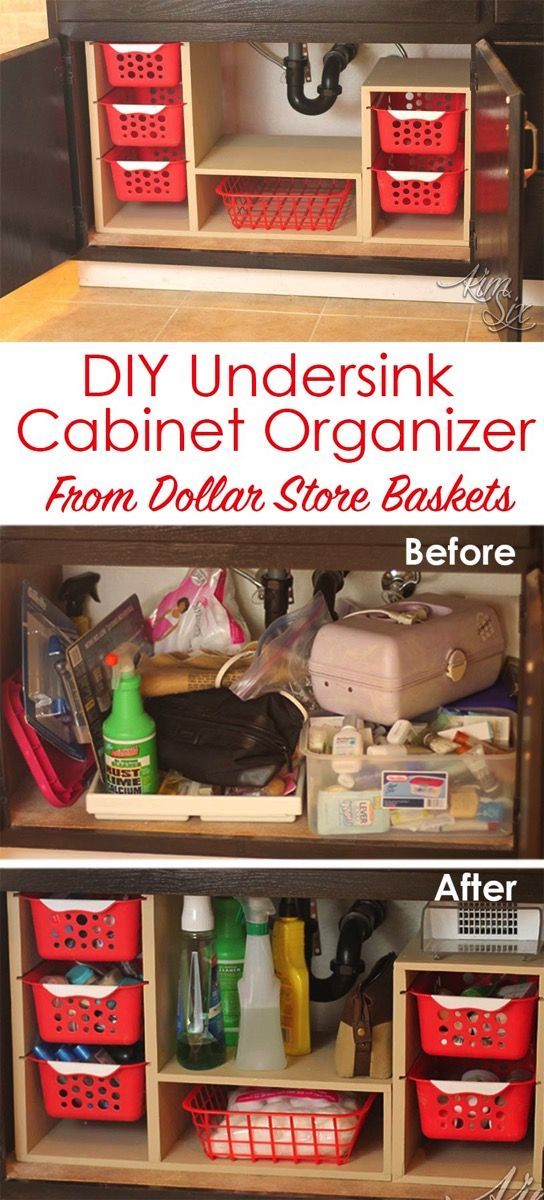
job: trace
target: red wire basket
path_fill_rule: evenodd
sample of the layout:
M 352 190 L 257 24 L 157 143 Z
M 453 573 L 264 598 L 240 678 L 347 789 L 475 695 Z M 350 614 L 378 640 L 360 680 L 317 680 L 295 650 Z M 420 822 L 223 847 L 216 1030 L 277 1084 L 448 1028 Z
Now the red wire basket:
M 115 86 L 133 87 L 154 85 L 173 86 L 179 83 L 181 78 L 181 43 L 155 44 L 114 44 L 101 42 L 108 81 Z
M 95 899 L 77 900 L 48 898 L 44 899 L 26 895 L 25 898 L 30 904 L 38 952 L 43 959 L 79 961 L 116 962 L 136 958 L 140 951 L 141 925 L 141 897 L 124 900 Z
M 331 231 L 338 226 L 353 188 L 353 181 L 336 180 L 262 178 L 235 176 L 224 178 L 216 189 L 235 229 L 314 231 Z
M 445 154 L 453 153 L 458 145 L 462 118 L 466 107 L 465 96 L 460 93 L 429 93 L 408 91 L 399 93 L 382 93 L 372 108 L 376 114 L 381 148 L 388 153 L 408 153 L 425 155 L 434 152 Z
M 381 150 L 371 169 L 376 174 L 381 208 L 384 212 L 397 214 L 401 213 L 447 215 L 455 212 L 459 198 L 465 167 L 464 160 L 464 148 L 461 144 L 453 155 L 431 155 L 424 157 L 405 155 L 388 156 Z
M 367 1096 L 357 1110 L 344 1114 L 332 1114 L 300 1111 L 294 1112 L 228 1111 L 228 1088 L 203 1084 L 192 1089 L 182 1102 L 183 1108 L 190 1113 L 203 1150 L 210 1159 L 227 1158 L 232 1161 L 244 1160 L 254 1162 L 261 1160 L 319 1164 L 325 1162 L 340 1165 L 348 1161 L 355 1147 L 358 1137 L 376 1098 L 375 1094 Z M 312 1096 L 339 1097 L 340 1093 L 312 1093 Z
M 180 87 L 123 88 L 114 89 L 97 101 L 106 111 L 111 138 L 115 146 L 127 144 L 134 146 L 159 145 L 182 147 L 184 140 L 183 101 Z
M 24 976 L 22 982 L 32 990 L 40 1036 L 47 1042 L 74 1044 L 78 1042 L 107 1045 L 130 1045 L 143 1038 L 143 983 L 138 981 L 122 986 L 100 985 L 45 984 L 41 982 L 44 976 L 66 973 L 71 963 L 54 963 L 42 963 Z
M 461 1075 L 475 1066 L 473 1060 L 458 1061 L 454 1064 L 421 1056 L 407 1075 L 415 1083 L 422 1133 L 430 1139 L 495 1142 L 516 1142 L 522 1140 L 527 1132 L 535 1090 L 534 1064 L 528 1059 L 516 1064 L 520 1074 L 528 1077 L 517 1081 L 507 1082 L 507 1074 L 512 1068 L 495 1061 L 487 1065 L 498 1078 L 498 1082 L 473 1081 L 461 1080 Z
M 445 996 L 435 994 L 438 986 L 436 977 L 423 974 L 417 977 L 408 992 L 416 997 L 422 1048 L 429 1055 L 467 1058 L 516 1060 L 524 1057 L 529 1051 L 536 1025 L 538 1002 L 538 985 L 534 995 L 517 999 L 507 999 L 496 997 L 465 997 L 460 994 L 465 986 L 462 975 L 448 974 L 448 983 L 457 995 Z M 514 976 L 507 982 L 516 982 Z
M 110 164 L 114 187 L 118 199 L 127 202 L 183 202 L 187 194 L 187 183 L 186 162 L 182 149 L 177 148 L 135 147 L 130 149 L 113 148 L 102 157 Z
M 139 1120 L 145 1111 L 145 1063 L 124 1065 L 66 1063 L 53 1061 L 43 1061 L 30 1055 L 30 1059 L 38 1064 L 45 1110 L 53 1118 L 63 1118 L 91 1121 L 120 1121 L 131 1122 Z

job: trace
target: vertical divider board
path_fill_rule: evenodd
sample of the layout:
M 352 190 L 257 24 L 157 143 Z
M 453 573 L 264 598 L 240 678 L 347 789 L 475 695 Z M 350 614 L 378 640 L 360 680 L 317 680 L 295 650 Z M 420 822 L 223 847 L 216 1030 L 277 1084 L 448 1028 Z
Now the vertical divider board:
M 10 988 L 11 994 L 15 1149 L 17 1157 L 22 1161 L 27 1161 L 34 1147 L 57 1123 L 44 1112 L 38 1070 L 35 1064 L 26 1060 L 25 1056 L 31 1049 L 37 1035 L 32 989 L 23 985 L 20 977 L 41 961 L 35 943 L 30 907 L 17 893 L 7 893 Z
M 145 895 L 142 900 L 142 968 L 146 984 L 143 991 L 146 1071 L 146 1103 L 148 1150 L 148 1158 L 150 1162 L 161 1162 L 161 1142 L 159 1113 L 157 1032 L 156 1017 L 158 980 L 156 967 L 154 921 L 154 908 L 155 898 L 151 895 Z
M 105 110 L 97 103 L 110 89 L 100 47 L 93 43 L 86 43 L 85 47 L 87 74 L 87 80 L 93 187 L 95 225 L 98 232 L 104 232 L 110 219 L 118 212 L 121 205 L 115 194 L 110 170 L 106 163 L 102 162 L 102 156 L 112 145 Z
M 215 206 L 217 197 L 209 181 L 196 178 L 196 168 L 205 156 L 221 138 L 224 128 L 220 48 L 217 43 L 186 43 L 182 48 L 182 63 L 183 97 L 186 103 L 185 111 L 185 137 L 186 141 L 189 226 L 191 232 L 198 233 Z

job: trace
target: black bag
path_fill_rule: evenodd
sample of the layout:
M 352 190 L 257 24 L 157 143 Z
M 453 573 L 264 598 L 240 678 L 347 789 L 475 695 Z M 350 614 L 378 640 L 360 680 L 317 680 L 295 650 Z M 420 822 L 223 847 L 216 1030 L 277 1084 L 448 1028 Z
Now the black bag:
M 253 700 L 243 701 L 229 690 L 214 688 L 195 692 L 156 697 L 146 700 L 146 708 L 156 722 L 159 766 L 163 769 L 173 769 L 198 782 L 224 786 L 262 788 L 282 768 L 290 768 L 292 754 L 297 744 L 304 718 L 302 712 L 287 696 L 277 692 L 267 693 Z

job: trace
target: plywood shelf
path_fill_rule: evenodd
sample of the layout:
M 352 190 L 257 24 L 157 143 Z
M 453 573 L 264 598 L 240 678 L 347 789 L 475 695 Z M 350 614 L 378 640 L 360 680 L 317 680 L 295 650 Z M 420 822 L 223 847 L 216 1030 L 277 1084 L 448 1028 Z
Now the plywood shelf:
M 434 245 L 438 254 L 442 246 L 453 246 L 462 248 L 464 254 L 470 245 L 466 236 L 462 204 L 457 213 L 448 216 L 405 214 L 386 214 L 380 211 L 370 240 L 371 244 L 412 245 Z
M 129 1168 L 136 1163 L 145 1164 L 148 1159 L 147 1133 L 145 1120 L 137 1123 L 113 1122 L 90 1122 L 61 1120 L 39 1140 L 26 1157 L 28 1161 L 74 1164 L 98 1161 L 118 1167 L 124 1166 Z
M 233 1162 L 221 1159 L 213 1161 L 207 1158 L 194 1131 L 190 1129 L 176 1143 L 163 1159 L 160 1167 L 167 1168 L 177 1166 L 185 1171 L 196 1170 L 210 1176 L 209 1186 L 213 1186 L 213 1176 L 228 1177 L 239 1188 L 244 1178 L 250 1180 L 257 1176 L 273 1179 L 283 1179 L 285 1183 L 298 1178 L 339 1180 L 384 1179 L 384 1162 L 383 1141 L 380 1112 L 374 1110 L 369 1116 L 354 1152 L 350 1159 L 341 1166 L 324 1163 L 318 1165 L 301 1163 Z
M 123 204 L 103 222 L 102 233 L 117 235 L 180 235 L 188 233 L 189 229 L 188 203 L 179 204 L 131 203 Z
M 508 1175 L 515 1165 L 516 1174 L 511 1186 L 519 1189 L 526 1176 L 531 1177 L 533 1173 L 533 1149 L 532 1138 L 527 1138 L 521 1143 L 475 1143 L 455 1141 L 434 1141 L 425 1139 L 415 1152 L 403 1180 L 412 1184 L 433 1183 L 445 1186 L 455 1182 L 467 1187 L 483 1189 L 496 1185 Z
M 358 253 L 360 246 L 358 235 L 356 205 L 355 194 L 348 201 L 344 214 L 337 227 L 330 231 L 323 229 L 314 231 L 308 230 L 276 230 L 270 231 L 245 229 L 235 230 L 223 205 L 219 203 L 204 222 L 200 230 L 201 237 L 217 237 L 233 239 L 237 241 L 250 241 L 272 239 L 283 243 L 296 241 L 300 245 L 305 242 L 318 240 L 343 242 L 352 241 L 357 244 L 353 247 Z
M 196 163 L 196 174 L 231 174 L 257 176 L 277 176 L 295 178 L 315 177 L 320 178 L 358 178 L 361 173 L 361 146 L 359 138 L 303 135 L 232 134 L 222 136 L 201 161 Z
M 391 1091 L 392 1080 L 375 1080 L 367 1078 L 348 1079 L 338 1078 L 334 1063 L 334 1040 L 315 1037 L 315 1047 L 310 1055 L 289 1059 L 286 1070 L 278 1072 L 259 1072 L 257 1077 L 237 1069 L 234 1060 L 234 1050 L 230 1053 L 227 1063 L 208 1072 L 194 1072 L 184 1068 L 173 1057 L 158 1074 L 158 1082 L 211 1082 L 224 1085 L 240 1086 L 246 1084 L 255 1086 L 256 1082 L 279 1087 L 319 1087 L 350 1091 L 377 1092 Z
M 309 827 L 306 813 L 292 823 L 270 825 L 254 823 L 202 822 L 198 817 L 179 822 L 114 820 L 103 823 L 86 812 L 84 795 L 70 808 L 57 809 L 47 804 L 32 777 L 27 773 L 10 796 L 11 827 L 24 837 L 24 845 L 34 846 L 33 836 L 40 840 L 45 830 L 55 834 L 55 845 L 74 845 L 84 834 L 86 849 L 110 836 L 142 835 L 142 852 L 149 853 L 167 838 L 170 851 L 175 839 L 177 853 L 196 855 L 204 853 L 230 857 L 251 853 L 264 858 L 275 852 L 289 856 L 338 857 L 359 858 L 363 855 L 381 856 L 444 851 L 444 836 L 439 834 L 420 837 L 396 832 L 394 838 L 389 835 L 359 838 L 327 838 L 316 836 Z M 447 847 L 450 852 L 490 855 L 513 853 L 514 835 L 477 835 L 466 833 L 448 836 Z
M 406 58 L 398 56 L 391 56 L 379 60 L 366 79 L 364 85 L 365 90 L 381 90 L 390 89 L 396 91 L 408 89 L 416 91 L 439 92 L 471 92 L 470 58 Z

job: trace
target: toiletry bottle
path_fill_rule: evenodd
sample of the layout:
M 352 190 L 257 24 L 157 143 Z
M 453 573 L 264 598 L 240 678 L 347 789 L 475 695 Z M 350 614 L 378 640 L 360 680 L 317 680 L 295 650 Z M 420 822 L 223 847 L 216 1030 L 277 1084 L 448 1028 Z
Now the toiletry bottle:
M 222 1065 L 226 1059 L 224 1029 L 215 940 L 214 918 L 211 898 L 206 896 L 184 896 L 181 924 L 181 950 L 178 1001 L 177 1040 L 177 1057 L 180 1064 L 190 1069 L 203 1070 Z
M 270 900 L 258 897 L 249 897 L 244 904 L 247 934 L 246 950 L 243 974 L 239 984 L 240 1008 L 240 1032 L 235 1063 L 241 1071 L 258 1071 L 283 1070 L 287 1065 L 281 1028 L 280 1011 L 280 983 L 275 974 L 269 930 L 268 916 L 275 910 Z
M 238 984 L 243 972 L 246 943 L 246 934 L 244 912 L 239 900 L 234 897 L 218 897 L 213 900 L 219 980 L 223 1012 L 226 1046 L 237 1046 L 240 1023 L 240 1004 Z
M 485 754 L 481 745 L 469 749 L 463 756 L 463 762 L 465 766 L 476 780 L 482 792 L 487 796 L 496 796 L 500 791 L 500 785 L 498 780 L 494 773 L 488 767 Z
M 128 649 L 117 654 L 108 654 L 105 659 L 106 665 L 112 668 L 112 680 L 113 696 L 112 709 L 102 726 L 104 742 L 105 778 L 106 792 L 122 794 L 150 794 L 158 792 L 159 783 L 157 761 L 156 734 L 155 722 L 144 708 L 140 690 L 141 678 L 135 670 L 132 654 Z
M 298 915 L 296 901 L 289 898 L 280 900 L 278 917 L 274 923 L 272 935 L 272 946 L 275 972 L 280 981 L 280 1011 L 282 1032 L 286 1054 L 294 1056 L 309 1054 L 311 1050 L 310 1035 L 310 1014 L 309 975 L 304 949 L 305 925 Z
M 362 765 L 364 751 L 362 731 L 357 727 L 357 716 L 347 716 L 344 720 L 342 727 L 334 734 L 332 752 L 332 770 L 341 777 L 354 775 L 359 771 Z M 352 786 L 350 781 L 347 786 Z
M 423 746 L 428 748 L 437 754 L 444 755 L 450 755 L 456 752 L 456 747 L 451 742 L 432 731 L 430 731 L 423 736 L 422 740 Z

